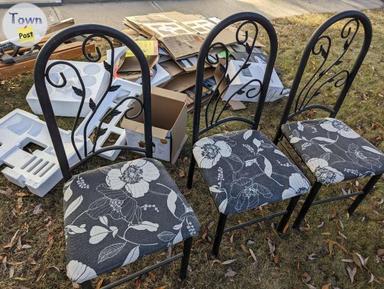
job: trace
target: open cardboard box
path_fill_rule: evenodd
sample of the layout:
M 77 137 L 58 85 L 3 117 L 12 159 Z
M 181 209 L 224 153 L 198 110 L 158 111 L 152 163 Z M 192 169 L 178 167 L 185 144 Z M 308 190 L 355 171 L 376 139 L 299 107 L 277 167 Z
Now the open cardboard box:
M 153 149 L 153 156 L 158 159 L 175 163 L 187 139 L 186 130 L 187 118 L 186 95 L 181 93 L 176 92 L 156 87 L 152 87 L 152 96 L 151 100 L 152 112 L 152 125 Z M 127 145 L 131 147 L 142 148 L 145 146 L 144 135 L 144 113 L 133 119 L 123 118 L 120 126 L 126 130 Z M 136 115 L 138 110 L 134 108 L 130 111 L 126 113 L 132 116 Z

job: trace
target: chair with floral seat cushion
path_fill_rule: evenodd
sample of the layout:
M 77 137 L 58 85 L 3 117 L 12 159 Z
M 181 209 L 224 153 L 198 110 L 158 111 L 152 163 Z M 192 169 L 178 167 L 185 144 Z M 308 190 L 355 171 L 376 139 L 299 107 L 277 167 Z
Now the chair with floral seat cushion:
M 218 134 L 202 138 L 194 144 L 193 152 L 197 165 L 201 170 L 220 213 L 227 215 L 244 212 L 264 204 L 270 204 L 297 196 L 309 191 L 309 182 L 297 167 L 289 161 L 285 155 L 265 136 L 261 132 L 253 130 L 243 130 L 222 134 Z
M 312 204 L 319 204 L 351 197 L 358 196 L 347 210 L 351 216 L 357 207 L 374 186 L 384 172 L 384 154 L 343 122 L 335 118 L 360 67 L 370 46 L 372 35 L 372 29 L 369 19 L 360 11 L 346 11 L 332 17 L 316 30 L 304 51 L 297 73 L 292 86 L 286 107 L 274 142 L 278 143 L 284 136 L 315 177 L 315 182 L 293 226 L 298 229 Z M 322 186 L 339 183 L 343 181 L 356 179 L 364 177 L 372 177 L 361 192 L 314 201 L 317 194 Z M 325 99 L 325 90 L 330 87 L 341 90 L 333 105 L 313 103 L 320 100 L 320 94 Z M 297 121 L 291 121 L 296 117 L 307 112 L 315 113 L 316 109 L 330 113 L 328 118 Z M 307 82 L 302 81 L 308 63 L 315 64 L 314 73 Z M 353 63 L 345 60 L 353 57 L 357 60 Z M 357 57 L 353 55 L 355 51 L 359 52 Z M 333 38 L 335 31 L 340 34 Z
M 81 283 L 109 270 L 132 263 L 141 257 L 155 252 L 176 244 L 197 234 L 199 227 L 193 211 L 184 198 L 162 164 L 154 159 L 140 159 L 119 163 L 78 174 L 66 183 L 64 191 L 64 224 L 67 245 L 66 252 L 68 261 L 67 274 L 72 281 Z M 78 275 L 78 267 L 86 264 L 88 273 Z
M 105 26 L 88 24 L 71 27 L 58 33 L 47 42 L 39 53 L 35 68 L 35 86 L 65 183 L 64 188 L 64 225 L 66 241 L 67 275 L 74 282 L 81 284 L 82 288 L 92 288 L 92 279 L 101 274 L 131 263 L 146 255 L 165 249 L 184 241 L 183 251 L 142 270 L 124 277 L 101 288 L 113 288 L 166 264 L 181 259 L 180 279 L 186 278 L 192 241 L 192 237 L 198 234 L 199 224 L 193 211 L 164 167 L 159 161 L 152 159 L 152 142 L 150 72 L 145 56 L 136 43 L 126 35 L 116 30 Z M 102 52 L 110 52 L 112 57 L 100 65 L 106 72 L 108 79 L 99 99 L 89 101 L 90 112 L 80 125 L 79 117 L 84 105 L 88 90 L 81 74 L 73 63 L 62 60 L 47 61 L 58 47 L 69 39 L 80 36 L 84 38 L 83 51 L 86 62 L 100 62 L 104 58 Z M 116 46 L 125 45 L 136 56 L 141 69 L 142 95 L 132 95 L 125 90 L 119 94 L 120 99 L 113 102 L 113 92 L 119 91 L 120 85 L 113 85 L 113 77 L 115 65 L 114 53 Z M 72 130 L 72 142 L 63 144 L 47 88 L 47 82 L 58 89 L 69 86 L 82 100 L 79 106 Z M 129 119 L 143 115 L 144 123 L 144 146 L 135 148 L 124 145 L 98 145 L 101 136 L 106 133 L 108 120 L 122 113 Z M 98 166 L 91 162 L 92 157 L 116 150 L 127 150 L 145 155 L 145 157 L 80 172 L 80 166 L 84 164 Z M 87 125 L 96 124 L 93 133 L 93 137 L 87 137 Z M 67 154 L 69 150 L 76 151 L 77 161 L 69 160 Z M 69 67 L 72 77 L 66 74 L 68 70 L 54 69 L 57 65 Z M 91 55 L 86 48 L 91 43 L 97 47 Z M 75 169 L 80 173 L 74 174 Z
M 265 136 L 257 130 L 261 115 L 277 52 L 277 36 L 271 23 L 264 17 L 255 13 L 239 13 L 226 18 L 215 27 L 207 37 L 200 51 L 197 67 L 196 92 L 194 110 L 193 139 L 193 147 L 187 185 L 191 189 L 195 165 L 201 171 L 220 214 L 212 251 L 213 256 L 218 256 L 223 233 L 278 216 L 283 216 L 278 226 L 278 232 L 283 231 L 301 195 L 309 191 L 310 183 L 297 167 Z M 261 79 L 254 79 L 241 87 L 230 96 L 224 103 L 220 104 L 221 98 L 233 80 L 241 73 L 249 67 L 251 57 L 255 50 L 256 41 L 260 33 L 264 33 L 268 42 L 269 53 L 264 74 Z M 240 213 L 269 204 L 275 203 L 286 199 L 290 199 L 287 209 L 238 225 L 225 228 L 227 216 Z M 222 67 L 224 72 L 210 96 L 205 109 L 204 121 L 205 127 L 200 129 L 200 114 L 202 103 L 202 85 L 204 77 L 204 68 L 207 63 L 217 68 Z M 253 98 L 258 97 L 257 107 L 252 120 L 244 117 L 224 116 L 230 101 L 237 94 L 244 94 L 248 97 Z M 235 31 L 236 44 L 245 51 L 241 56 L 243 62 L 233 78 L 229 79 L 226 74 L 229 62 L 235 57 L 225 44 L 220 42 L 221 38 L 220 33 L 224 30 L 228 33 L 228 27 Z M 216 134 L 204 137 L 202 135 L 228 122 L 239 122 L 248 125 L 248 129 Z

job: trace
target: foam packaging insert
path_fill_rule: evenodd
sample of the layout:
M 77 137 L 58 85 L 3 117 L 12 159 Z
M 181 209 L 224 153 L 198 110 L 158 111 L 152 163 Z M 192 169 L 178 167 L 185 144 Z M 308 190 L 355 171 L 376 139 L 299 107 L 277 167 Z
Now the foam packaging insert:
M 59 64 L 50 69 L 50 75 L 52 82 L 59 84 L 63 82 L 59 73 L 63 73 L 67 80 L 67 84 L 61 88 L 57 88 L 51 85 L 46 81 L 48 91 L 54 112 L 56 116 L 75 117 L 77 114 L 81 100 L 81 97 L 76 94 L 71 86 L 82 88 L 74 70 L 67 65 Z M 91 98 L 95 103 L 103 94 L 108 84 L 109 78 L 109 73 L 104 67 L 103 63 L 97 63 L 77 61 L 64 61 L 73 65 L 78 69 L 84 83 L 86 94 L 85 101 L 80 116 L 83 117 L 87 115 L 90 111 L 89 102 Z M 42 112 L 36 92 L 34 84 L 26 96 L 26 99 L 31 109 L 35 114 L 42 115 Z M 56 61 L 58 60 L 50 60 L 48 65 Z
M 62 174 L 57 159 L 46 124 L 35 115 L 19 109 L 16 109 L 0 119 L 0 165 L 6 166 L 2 171 L 5 177 L 11 182 L 21 187 L 26 187 L 33 193 L 41 197 L 48 193 L 62 178 Z M 79 160 L 73 147 L 71 141 L 71 132 L 60 129 L 61 138 L 62 138 L 69 163 L 72 167 Z M 36 149 L 32 153 L 22 149 L 31 143 L 35 144 L 44 149 Z M 81 154 L 84 146 L 80 139 L 75 138 L 75 143 Z

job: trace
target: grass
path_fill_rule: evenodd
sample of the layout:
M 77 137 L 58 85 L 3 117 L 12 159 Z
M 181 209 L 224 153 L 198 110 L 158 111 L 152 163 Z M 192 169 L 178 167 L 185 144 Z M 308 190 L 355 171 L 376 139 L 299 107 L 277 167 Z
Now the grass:
M 152 272 L 144 279 L 126 284 L 120 288 L 261 288 L 269 289 L 308 288 L 334 289 L 339 288 L 384 288 L 384 204 L 384 182 L 380 180 L 374 194 L 363 203 L 352 218 L 348 218 L 346 213 L 347 201 L 315 207 L 309 213 L 301 233 L 290 231 L 281 238 L 272 227 L 270 222 L 262 223 L 225 235 L 222 243 L 220 260 L 212 260 L 209 255 L 218 215 L 215 206 L 199 173 L 195 177 L 195 184 L 193 190 L 187 190 L 185 186 L 188 163 L 188 143 L 176 165 L 167 167 L 195 210 L 202 225 L 201 233 L 194 243 L 188 280 L 182 285 L 177 279 L 179 263 Z M 72 288 L 65 274 L 62 198 L 61 185 L 44 198 L 39 198 L 10 183 L 1 174 L 0 179 L 0 227 L 0 288 L 49 288 Z M 384 150 L 384 115 L 382 111 L 384 104 L 383 80 L 384 74 L 384 10 L 366 11 L 373 23 L 374 31 L 372 47 L 338 116 L 380 148 Z M 277 66 L 285 83 L 291 85 L 300 55 L 310 35 L 330 15 L 307 15 L 272 21 L 279 35 L 279 52 Z M 0 117 L 16 108 L 29 110 L 24 98 L 32 83 L 32 75 L 24 75 L 20 78 L 1 83 L 2 104 L 0 108 Z M 261 129 L 268 135 L 272 137 L 283 108 L 285 101 L 265 105 Z M 105 280 L 111 280 L 167 257 L 165 252 L 144 259 L 132 265 L 101 276 Z M 276 206 L 230 218 L 231 223 L 245 221 L 255 215 L 263 215 L 276 208 Z M 340 193 L 340 187 L 329 187 L 322 194 L 334 195 Z M 357 269 L 353 284 L 346 269 Z M 356 182 L 345 185 L 349 188 L 356 189 L 362 185 Z M 366 265 L 362 266 L 357 253 L 367 259 Z M 332 91 L 326 92 L 325 99 L 331 98 Z M 248 116 L 252 113 L 248 110 L 241 113 Z M 188 129 L 191 134 L 191 116 Z M 223 130 L 230 128 L 224 125 Z

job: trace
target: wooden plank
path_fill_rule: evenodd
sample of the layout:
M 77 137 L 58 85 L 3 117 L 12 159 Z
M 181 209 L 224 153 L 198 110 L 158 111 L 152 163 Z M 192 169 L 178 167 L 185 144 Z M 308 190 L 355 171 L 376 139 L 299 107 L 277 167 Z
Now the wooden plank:
M 19 74 L 33 70 L 36 60 L 36 55 L 31 59 L 10 65 L 0 64 L 0 79 L 3 80 L 11 78 Z M 79 59 L 83 56 L 82 49 L 82 42 L 75 42 L 73 43 L 65 44 L 58 47 L 56 51 L 52 55 L 50 59 L 54 59 L 69 60 Z M 95 44 L 91 44 L 93 43 L 87 45 L 86 49 L 89 54 L 95 52 Z

